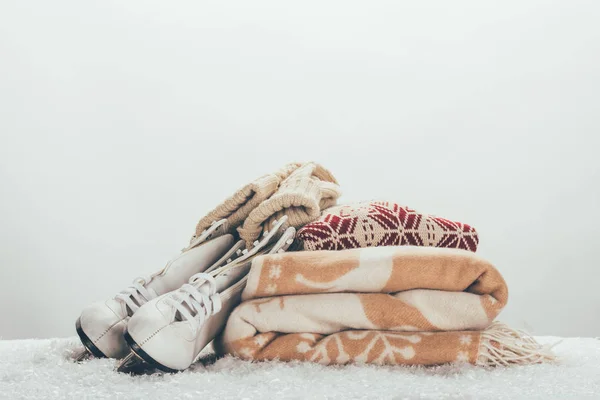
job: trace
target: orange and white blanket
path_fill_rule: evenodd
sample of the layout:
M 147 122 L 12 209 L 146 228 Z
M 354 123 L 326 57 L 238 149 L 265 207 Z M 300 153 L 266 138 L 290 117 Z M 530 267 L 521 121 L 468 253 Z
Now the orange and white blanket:
M 398 247 L 380 247 L 334 251 L 297 252 L 263 256 L 253 261 L 241 303 L 231 315 L 223 333 L 215 342 L 216 351 L 233 354 L 247 360 L 300 360 L 331 364 L 355 362 L 381 364 L 432 365 L 454 362 L 467 362 L 479 365 L 494 365 L 516 363 L 535 363 L 552 359 L 552 353 L 537 344 L 532 338 L 493 321 L 507 303 L 508 295 L 506 283 L 498 271 L 488 262 L 472 252 L 455 249 L 402 246 Z

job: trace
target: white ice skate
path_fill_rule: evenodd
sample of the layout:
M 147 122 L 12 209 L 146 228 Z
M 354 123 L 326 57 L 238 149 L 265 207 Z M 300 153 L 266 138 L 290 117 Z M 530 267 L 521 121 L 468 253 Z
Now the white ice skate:
M 271 231 L 265 234 L 261 240 L 254 243 L 254 247 L 249 251 L 245 250 L 241 257 L 210 272 L 197 274 L 178 290 L 155 299 L 142 307 L 130 320 L 124 334 L 125 338 L 131 349 L 131 353 L 119 364 L 117 371 L 130 373 L 145 372 L 149 369 L 153 368 L 168 372 L 175 372 L 187 369 L 198 357 L 201 351 L 222 331 L 231 312 L 240 302 L 242 293 L 253 258 L 261 254 L 270 254 L 286 251 L 293 242 L 295 231 L 292 227 L 285 229 L 286 216 L 284 216 L 272 226 Z
M 161 295 L 172 291 L 180 287 L 187 282 L 193 275 L 204 271 L 220 258 L 235 258 L 237 252 L 241 256 L 240 244 L 234 245 L 234 237 L 230 234 L 226 234 L 228 227 L 227 220 L 222 220 L 215 223 L 198 237 L 193 240 L 177 257 L 167 263 L 163 269 L 147 277 L 137 278 L 131 286 L 107 301 L 94 303 L 84 309 L 76 322 L 76 330 L 85 348 L 75 359 L 79 361 L 91 355 L 98 357 L 121 358 L 128 354 L 129 349 L 123 337 L 123 333 L 129 319 L 143 304 Z

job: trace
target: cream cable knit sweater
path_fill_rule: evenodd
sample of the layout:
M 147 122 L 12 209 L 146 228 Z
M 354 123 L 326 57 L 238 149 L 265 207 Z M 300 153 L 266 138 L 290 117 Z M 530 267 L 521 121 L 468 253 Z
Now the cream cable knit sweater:
M 274 195 L 263 202 L 251 212 L 238 231 L 242 239 L 246 241 L 247 247 L 252 247 L 252 243 L 259 238 L 264 229 L 268 229 L 272 222 L 284 215 L 288 216 L 288 225 L 298 228 L 319 218 L 323 209 L 333 206 L 341 193 L 336 180 L 328 170 L 318 164 L 310 162 L 303 165 L 295 170 L 282 182 Z
M 243 187 L 209 213 L 199 221 L 196 227 L 196 234 L 192 240 L 199 235 L 214 221 L 227 219 L 232 233 L 237 228 L 241 238 L 247 242 L 249 249 L 263 231 L 263 227 L 283 215 L 287 215 L 289 226 L 299 227 L 318 219 L 323 209 L 335 205 L 337 199 L 340 195 L 339 187 L 336 180 L 330 172 L 318 163 L 289 163 L 279 170 L 261 177 Z

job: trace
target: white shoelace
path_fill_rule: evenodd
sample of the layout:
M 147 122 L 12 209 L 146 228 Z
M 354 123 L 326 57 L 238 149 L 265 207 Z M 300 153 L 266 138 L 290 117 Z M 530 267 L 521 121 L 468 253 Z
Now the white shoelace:
M 184 285 L 179 289 L 170 297 L 166 301 L 178 311 L 182 318 L 190 322 L 195 331 L 199 330 L 206 319 L 212 315 L 217 313 L 221 310 L 222 304 L 220 296 L 217 292 L 217 285 L 214 277 L 206 273 L 199 273 L 192 276 L 189 281 L 190 283 Z
M 130 308 L 133 313 L 135 313 L 139 307 L 157 296 L 157 294 L 154 290 L 146 288 L 145 285 L 151 281 L 151 277 L 139 277 L 134 280 L 132 285 L 119 293 L 115 297 L 116 300 L 123 302 Z

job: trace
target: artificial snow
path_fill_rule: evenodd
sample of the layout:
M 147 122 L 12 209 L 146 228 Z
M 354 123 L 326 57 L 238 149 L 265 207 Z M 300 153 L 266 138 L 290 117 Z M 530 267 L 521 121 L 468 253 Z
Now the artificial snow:
M 248 362 L 229 357 L 214 361 L 208 357 L 184 373 L 136 376 L 114 372 L 115 360 L 90 360 L 78 365 L 71 360 L 72 352 L 80 346 L 76 338 L 60 339 L 0 341 L 0 399 L 159 399 L 270 399 L 533 399 L 600 399 L 600 340 L 575 338 L 565 339 L 553 349 L 560 358 L 559 364 L 487 369 L 465 365 L 449 365 L 432 368 L 402 367 L 381 367 L 369 365 L 325 366 L 310 363 Z M 557 338 L 537 338 L 542 343 L 557 342 Z

